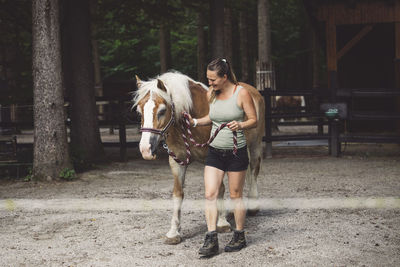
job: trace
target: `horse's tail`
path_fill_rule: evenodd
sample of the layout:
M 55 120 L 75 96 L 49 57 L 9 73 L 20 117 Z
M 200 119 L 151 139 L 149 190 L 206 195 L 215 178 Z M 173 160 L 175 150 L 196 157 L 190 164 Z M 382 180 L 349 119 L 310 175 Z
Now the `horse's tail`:
M 257 127 L 252 129 L 246 130 L 245 131 L 246 138 L 247 142 L 249 159 L 250 163 L 248 168 L 246 172 L 246 183 L 249 189 L 249 193 L 248 197 L 249 201 L 248 206 L 248 211 L 249 215 L 257 213 L 259 209 L 258 200 L 257 177 L 259 173 L 261 165 L 263 150 L 262 138 L 263 138 L 265 131 L 265 106 L 264 99 L 261 95 L 257 89 L 250 85 L 243 83 L 238 83 L 242 86 L 249 92 L 252 97 L 255 106 L 257 117 Z

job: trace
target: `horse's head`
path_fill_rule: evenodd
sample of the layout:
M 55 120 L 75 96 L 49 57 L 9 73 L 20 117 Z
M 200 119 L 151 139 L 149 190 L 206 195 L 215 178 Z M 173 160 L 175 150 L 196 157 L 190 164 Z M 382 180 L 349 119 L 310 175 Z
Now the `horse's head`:
M 157 148 L 161 140 L 165 135 L 170 127 L 174 122 L 174 107 L 172 101 L 167 101 L 171 98 L 167 95 L 167 90 L 163 82 L 159 79 L 147 82 L 143 82 L 136 76 L 138 91 L 135 98 L 135 103 L 138 112 L 141 116 L 141 130 L 142 134 L 139 146 L 142 157 L 147 160 L 151 160 L 156 159 Z

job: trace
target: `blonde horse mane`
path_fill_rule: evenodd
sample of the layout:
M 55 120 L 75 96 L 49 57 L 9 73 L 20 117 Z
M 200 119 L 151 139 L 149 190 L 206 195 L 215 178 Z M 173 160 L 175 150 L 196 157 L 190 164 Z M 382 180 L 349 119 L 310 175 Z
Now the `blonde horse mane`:
M 171 71 L 158 76 L 148 81 L 142 81 L 138 89 L 134 94 L 133 104 L 133 108 L 138 105 L 139 101 L 145 97 L 149 92 L 153 99 L 157 96 L 162 97 L 167 103 L 171 105 L 173 101 L 175 108 L 175 115 L 178 122 L 183 110 L 188 112 L 193 108 L 193 103 L 191 93 L 189 87 L 189 80 L 200 85 L 207 90 L 209 89 L 204 84 L 195 81 L 189 77 L 179 72 L 175 71 Z M 157 86 L 158 79 L 163 82 L 167 92 L 161 90 Z

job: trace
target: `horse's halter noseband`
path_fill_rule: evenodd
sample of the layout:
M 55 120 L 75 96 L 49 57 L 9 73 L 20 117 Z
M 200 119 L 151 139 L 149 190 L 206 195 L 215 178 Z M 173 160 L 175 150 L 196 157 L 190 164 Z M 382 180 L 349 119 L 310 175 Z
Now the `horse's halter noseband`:
M 175 107 L 173 101 L 171 104 L 171 117 L 169 121 L 166 126 L 162 129 L 148 128 L 140 128 L 140 132 L 149 132 L 160 135 L 164 137 L 167 130 L 174 124 L 175 120 Z

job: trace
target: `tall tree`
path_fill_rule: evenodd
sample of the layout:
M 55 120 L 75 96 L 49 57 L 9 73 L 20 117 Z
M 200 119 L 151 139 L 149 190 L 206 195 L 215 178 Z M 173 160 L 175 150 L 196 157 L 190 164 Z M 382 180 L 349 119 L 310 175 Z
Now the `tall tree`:
M 161 73 L 165 73 L 166 72 L 172 67 L 171 50 L 171 44 L 170 31 L 169 27 L 167 23 L 162 22 L 159 29 L 159 36 L 160 56 L 160 61 Z
M 103 96 L 103 88 L 101 74 L 100 56 L 99 51 L 97 37 L 97 25 L 94 21 L 94 18 L 98 19 L 98 0 L 90 0 L 90 14 L 91 22 L 90 20 L 91 40 L 92 54 L 93 58 L 94 70 L 95 96 Z
M 230 63 L 232 68 L 234 64 L 233 61 L 233 39 L 232 18 L 232 10 L 230 6 L 225 6 L 224 11 L 224 30 L 223 28 L 224 34 L 224 54 L 226 58 Z
M 160 59 L 160 69 L 161 73 L 165 73 L 172 67 L 171 44 L 170 19 L 168 12 L 172 8 L 171 1 L 166 0 L 159 2 L 153 7 L 158 10 L 156 11 L 159 15 L 157 20 L 154 20 L 159 23 L 158 28 L 159 26 L 159 37 Z
M 94 82 L 93 65 L 90 35 L 90 23 L 89 0 L 65 0 L 65 43 L 66 45 L 64 55 L 67 92 L 70 98 L 71 104 L 71 108 L 70 112 L 71 118 L 71 135 L 72 151 L 75 163 L 85 165 L 103 160 L 104 154 L 103 148 L 101 142 L 98 124 L 95 99 Z
M 211 55 L 212 59 L 219 57 L 225 57 L 224 50 L 224 0 L 210 0 L 210 4 L 211 34 Z
M 249 82 L 250 77 L 249 68 L 249 60 L 248 45 L 248 41 L 247 31 L 248 33 L 247 24 L 247 18 L 246 14 L 242 9 L 239 14 L 239 41 L 240 51 L 241 73 L 241 81 L 245 82 Z
M 103 85 L 101 71 L 100 54 L 98 42 L 97 37 L 98 39 L 98 34 L 97 23 L 96 23 L 99 19 L 98 4 L 98 0 L 90 0 L 90 16 L 91 20 L 90 24 L 91 36 L 91 44 L 93 61 L 94 71 L 94 78 L 95 96 L 100 97 L 104 95 L 103 89 Z M 100 115 L 104 117 L 104 105 L 100 104 L 97 109 L 100 119 Z M 113 130 L 112 126 L 109 131 Z
M 198 14 L 197 21 L 197 79 L 201 82 L 206 83 L 206 78 L 205 74 L 207 61 L 207 44 L 206 33 L 204 29 L 206 22 L 204 12 L 200 11 Z
M 259 74 L 257 78 L 257 90 L 263 90 L 265 85 L 264 81 L 268 79 L 268 76 L 265 77 L 265 74 L 272 69 L 270 68 L 271 64 L 271 28 L 269 12 L 269 0 L 258 0 L 258 62 L 257 73 Z
M 56 179 L 64 168 L 71 168 L 68 148 L 65 121 L 65 115 L 62 82 L 61 49 L 59 22 L 59 0 L 33 0 L 32 5 L 33 39 L 33 75 L 34 97 L 34 150 L 33 173 L 34 177 L 47 180 Z
M 271 87 L 273 77 L 271 67 L 271 31 L 269 11 L 269 0 L 258 0 L 258 52 L 257 71 L 256 86 L 258 90 L 264 90 L 264 88 L 268 86 Z M 271 156 L 270 151 L 272 151 L 272 143 L 267 143 L 266 151 L 267 151 L 266 157 L 270 158 Z M 267 127 L 275 127 L 277 126 L 271 125 L 267 125 Z
M 17 103 L 31 102 L 33 92 L 32 87 L 32 78 L 31 74 L 32 60 L 31 36 L 32 30 L 32 24 L 31 9 L 32 5 L 31 1 L 19 1 L 1 0 L 0 5 L 0 81 L 3 84 L 0 87 L 0 104 L 8 107 L 1 109 L 1 121 L 11 121 L 15 122 L 20 120 L 21 108 Z M 14 127 L 17 133 L 19 131 L 18 126 Z

